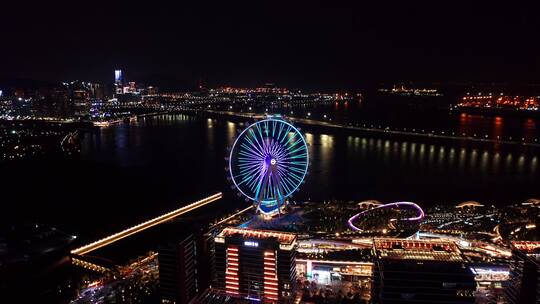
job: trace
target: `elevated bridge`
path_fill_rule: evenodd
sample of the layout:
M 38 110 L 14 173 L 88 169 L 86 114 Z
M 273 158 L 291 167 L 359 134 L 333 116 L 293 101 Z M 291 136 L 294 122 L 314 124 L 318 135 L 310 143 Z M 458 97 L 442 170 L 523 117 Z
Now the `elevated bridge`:
M 172 219 L 222 198 L 222 193 L 220 192 L 185 206 L 139 224 L 91 243 L 78 248 L 71 251 L 71 254 L 76 255 L 83 255 L 113 243 L 134 234 L 138 233 L 154 226 L 168 221 Z

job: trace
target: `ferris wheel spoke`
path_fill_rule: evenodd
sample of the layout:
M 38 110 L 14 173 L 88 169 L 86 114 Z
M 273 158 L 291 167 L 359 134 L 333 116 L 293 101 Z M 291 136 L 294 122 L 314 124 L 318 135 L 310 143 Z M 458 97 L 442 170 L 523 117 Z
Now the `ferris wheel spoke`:
M 252 192 L 256 194 L 255 195 L 254 197 L 256 198 L 259 196 L 260 188 L 261 188 L 262 180 L 264 177 L 265 176 L 258 174 L 260 175 L 256 175 L 252 176 L 254 177 L 248 184 L 249 187 Z
M 243 161 L 247 160 L 258 161 L 262 160 L 262 157 L 259 155 L 254 154 L 250 152 L 244 151 L 242 151 L 238 153 L 238 159 Z
M 262 165 L 260 162 L 246 162 L 237 165 L 240 170 L 240 171 L 244 172 L 243 171 L 255 169 L 260 169 Z
M 284 165 L 292 165 L 297 166 L 304 167 L 309 163 L 306 161 L 299 161 L 291 160 L 289 161 L 285 160 L 281 160 L 279 164 Z
M 278 143 L 274 142 L 272 146 L 273 153 L 278 154 L 283 152 L 283 147 Z
M 290 151 L 294 148 L 299 144 L 302 142 L 299 140 L 295 140 L 295 141 L 288 145 L 286 147 L 287 150 Z M 304 146 L 302 145 L 298 146 L 301 148 L 304 148 Z M 290 153 L 292 153 L 291 151 Z
M 259 151 L 253 149 L 249 147 L 240 147 L 245 149 L 239 151 L 238 154 L 240 155 L 252 157 L 258 159 L 262 158 L 262 155 L 264 155 L 258 152 Z
M 271 154 L 275 157 L 273 158 L 277 158 L 281 156 L 281 151 L 280 147 L 276 146 L 278 145 L 273 145 L 271 148 Z
M 252 166 L 247 166 L 239 167 L 241 173 L 244 174 L 251 174 L 255 173 L 259 170 L 261 170 L 261 168 L 259 166 L 255 165 L 250 165 Z
M 243 144 L 240 148 L 241 150 L 237 153 L 240 154 L 249 154 L 249 155 L 261 158 L 264 155 L 257 150 L 247 144 Z
M 278 157 L 282 157 L 285 152 L 283 147 L 278 143 L 274 143 L 274 145 L 272 151 L 274 156 Z
M 284 148 L 285 146 L 287 150 L 289 150 L 291 146 L 291 140 L 292 142 L 296 135 L 296 133 L 292 133 L 292 134 L 288 136 L 288 140 L 287 141 L 284 145 Z M 294 142 L 296 142 L 295 140 Z
M 250 179 L 243 179 L 243 180 L 237 183 L 236 185 L 238 186 L 248 183 Z M 239 177 L 243 176 L 241 175 L 237 176 Z
M 296 185 L 291 179 L 285 176 L 283 178 L 283 186 L 286 190 L 288 194 L 292 193 Z
M 238 156 L 238 162 L 239 164 L 246 163 L 257 163 L 262 162 L 262 159 L 258 157 L 250 156 Z
M 261 162 L 262 161 L 258 159 L 244 158 L 240 159 L 239 157 L 238 162 L 238 166 L 241 167 L 249 165 L 256 165 L 256 164 Z
M 264 132 L 266 133 L 266 137 L 270 136 L 269 135 L 269 131 L 268 122 L 267 120 L 265 121 L 264 122 Z
M 241 144 L 240 148 L 244 149 L 239 152 L 250 153 L 254 155 L 261 156 L 264 154 L 259 149 L 250 139 L 246 139 L 246 142 Z
M 241 174 L 240 175 L 246 179 L 251 176 L 253 176 L 260 172 L 262 168 L 258 166 L 252 166 L 254 167 L 243 168 L 239 169 L 241 170 Z
M 285 160 L 282 161 L 282 163 L 292 165 L 307 165 L 307 160 L 306 160 L 303 158 L 290 157 Z
M 289 187 L 291 187 L 286 183 L 288 182 L 284 181 L 282 183 L 282 187 L 285 192 L 283 193 L 286 194 L 291 192 Z
M 281 178 L 282 177 L 286 175 L 286 174 L 285 170 L 281 168 L 277 168 L 279 169 L 277 170 Z
M 301 145 L 299 146 L 293 150 L 288 153 L 293 154 L 297 152 L 305 149 L 305 146 Z M 295 146 L 291 146 L 290 148 L 294 147 Z
M 281 164 L 278 164 L 277 168 L 278 172 L 282 173 L 286 173 L 289 168 L 289 166 L 285 166 L 283 163 L 279 163 Z
M 279 143 L 274 140 L 273 141 L 272 147 L 275 153 L 276 152 L 277 152 L 283 149 L 283 148 Z
M 302 181 L 302 178 L 300 176 L 293 172 L 290 172 L 289 175 L 291 177 L 294 179 L 299 183 L 303 182 Z
M 261 124 L 256 124 L 256 128 L 258 132 L 258 134 L 261 140 L 262 139 L 264 138 L 263 133 L 263 131 L 260 125 Z M 267 131 L 267 128 L 266 129 Z
M 248 187 L 249 187 L 249 183 L 251 180 L 251 178 L 244 178 L 244 179 L 236 184 L 239 187 L 244 184 Z M 238 177 L 240 177 L 239 175 Z
M 292 194 L 296 186 L 296 184 L 292 181 L 290 179 L 286 178 L 285 180 L 284 178 L 284 187 L 286 187 L 287 195 L 288 195 Z
M 258 158 L 257 159 L 253 158 L 239 157 L 237 162 L 238 164 L 238 166 L 243 165 L 259 165 L 263 163 L 263 160 L 262 160 Z
M 259 126 L 257 126 L 258 128 L 258 132 L 252 131 L 252 137 L 251 139 L 253 140 L 254 144 L 256 144 L 258 148 L 257 150 L 263 155 L 264 155 L 265 151 L 262 134 Z M 261 136 L 258 136 L 259 135 Z
M 281 149 L 276 152 L 276 159 L 279 159 L 280 161 L 286 158 L 287 154 L 286 152 Z
M 245 167 L 244 167 L 240 169 L 243 174 L 248 175 L 252 175 L 261 171 L 265 168 L 259 165 L 253 165 L 255 166 Z
M 243 179 L 239 184 L 239 185 L 242 184 L 246 184 L 247 187 L 252 188 L 252 186 L 251 186 L 253 179 L 257 176 L 255 175 L 246 175 Z
M 252 149 L 251 148 L 249 149 L 253 151 L 260 155 L 264 155 L 264 151 L 261 146 L 260 147 L 258 141 L 256 145 L 252 140 L 252 139 L 246 136 L 245 138 L 247 143 L 251 145 Z M 255 141 L 257 140 L 255 139 L 257 138 L 253 137 Z
M 286 139 L 290 132 L 291 128 L 290 126 L 287 126 L 287 130 L 283 133 L 283 135 L 279 141 L 280 143 L 284 143 L 282 142 Z
M 286 190 L 286 191 L 288 194 L 292 193 L 293 189 L 294 189 L 295 185 L 289 178 L 285 177 L 283 177 L 283 181 L 284 181 L 283 185 Z
M 266 150 L 265 147 L 264 140 L 262 136 L 262 132 L 260 128 L 261 127 L 257 125 L 258 131 L 258 133 L 253 132 L 253 139 L 259 148 L 257 150 L 262 154 L 260 155 L 264 155 Z M 257 134 L 261 135 L 260 136 L 260 138 L 257 137 Z
M 303 174 L 304 172 L 304 170 L 294 167 L 291 167 L 290 170 L 291 170 L 298 173 Z
M 271 148 L 271 143 L 268 141 L 270 141 L 268 137 L 263 139 L 262 140 L 263 146 L 264 148 L 264 152 L 266 156 L 269 152 Z
M 280 124 L 279 127 L 278 135 L 275 137 L 279 140 L 280 137 L 284 128 L 284 124 Z
M 305 158 L 307 157 L 307 153 L 302 153 L 304 154 L 294 155 L 290 156 L 289 159 Z

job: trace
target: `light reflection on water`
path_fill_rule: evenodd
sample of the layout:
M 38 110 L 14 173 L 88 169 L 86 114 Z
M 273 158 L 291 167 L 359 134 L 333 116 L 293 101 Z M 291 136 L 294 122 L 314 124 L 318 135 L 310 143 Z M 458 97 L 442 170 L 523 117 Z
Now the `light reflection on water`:
M 343 197 L 340 192 L 349 193 L 349 197 L 369 198 L 394 197 L 398 199 L 407 199 L 403 193 L 415 192 L 414 196 L 420 199 L 435 200 L 476 198 L 497 199 L 491 192 L 494 186 L 508 184 L 507 188 L 499 188 L 497 192 L 505 192 L 505 197 L 522 198 L 522 195 L 537 195 L 536 184 L 539 176 L 538 167 L 538 157 L 534 154 L 496 149 L 488 147 L 460 147 L 459 143 L 428 144 L 406 140 L 375 138 L 364 136 L 344 136 L 324 134 L 306 133 L 315 176 L 309 178 L 315 184 L 328 183 L 323 187 L 333 197 Z M 423 191 L 428 192 L 439 191 L 441 196 L 421 195 Z M 321 192 L 317 186 L 309 188 L 315 196 Z M 523 188 L 527 188 L 529 194 L 520 193 L 516 184 Z M 335 168 L 329 167 L 333 164 Z
M 377 139 L 375 142 L 371 139 L 361 138 L 349 136 L 347 140 L 347 148 L 354 151 L 358 148 L 357 141 L 368 143 L 366 151 L 382 157 L 385 161 L 391 159 L 394 165 L 407 164 L 413 164 L 425 167 L 435 168 L 436 167 L 446 167 L 451 170 L 479 172 L 484 173 L 492 173 L 497 171 L 500 166 L 501 160 L 501 153 L 496 151 L 482 150 L 475 148 L 457 148 L 459 152 L 456 152 L 456 148 L 445 145 L 436 145 L 432 144 L 428 145 L 428 155 L 426 158 L 426 144 L 404 141 L 385 140 Z M 506 161 L 505 162 L 506 169 L 511 171 L 514 169 L 519 172 L 523 172 L 525 168 L 528 168 L 530 173 L 537 173 L 538 157 L 534 155 L 526 155 L 513 152 L 507 152 L 502 154 Z M 326 144 L 322 144 L 320 149 L 325 150 L 334 148 Z M 457 153 L 458 163 L 455 163 Z M 328 155 L 328 150 L 323 152 Z M 325 139 L 326 143 L 330 140 Z
M 305 135 L 310 155 L 310 168 L 306 183 L 295 196 L 299 199 L 314 199 L 321 200 L 335 198 L 348 200 L 375 199 L 384 201 L 399 200 L 420 200 L 426 204 L 458 201 L 470 199 L 504 201 L 540 196 L 538 182 L 540 176 L 537 152 L 504 149 L 499 146 L 462 145 L 458 142 L 445 142 L 413 141 L 409 139 L 362 136 L 353 133 L 341 134 L 330 131 L 319 131 L 309 130 Z M 93 148 L 87 151 L 91 158 L 117 163 L 125 166 L 145 164 L 153 164 L 148 155 L 159 147 L 160 163 L 169 163 L 185 176 L 174 176 L 180 185 L 192 176 L 204 176 L 203 188 L 215 189 L 224 185 L 227 148 L 231 146 L 244 124 L 223 119 L 203 119 L 187 115 L 162 115 L 141 120 L 135 125 L 117 125 L 106 129 L 91 138 Z M 182 157 L 174 155 L 175 151 L 182 151 Z M 184 163 L 186 158 L 190 158 L 189 164 Z
M 463 172 L 468 171 L 472 173 L 492 173 L 497 172 L 501 162 L 501 153 L 497 151 L 481 150 L 477 148 L 460 148 L 452 147 L 445 145 L 441 145 L 431 144 L 427 145 L 428 149 L 427 158 L 426 155 L 426 144 L 413 142 L 394 140 L 388 140 L 351 136 L 347 136 L 347 150 L 356 152 L 360 149 L 365 152 L 372 154 L 376 157 L 382 158 L 386 162 L 391 160 L 394 165 L 417 165 L 421 167 L 436 168 L 444 168 Z M 531 174 L 537 173 L 538 157 L 534 155 L 530 155 L 518 154 L 514 152 L 507 152 L 503 154 L 505 168 L 510 171 L 514 170 L 521 173 L 527 168 Z M 330 136 L 326 134 L 321 134 L 319 140 L 321 144 L 317 146 L 317 138 L 312 134 L 308 132 L 309 143 L 316 146 L 310 147 L 310 151 L 315 154 L 319 153 L 323 154 L 326 159 L 334 148 L 334 136 Z M 359 156 L 364 155 L 367 153 L 360 153 Z M 456 163 L 456 153 L 458 160 L 457 165 Z M 358 143 L 363 143 L 360 147 Z

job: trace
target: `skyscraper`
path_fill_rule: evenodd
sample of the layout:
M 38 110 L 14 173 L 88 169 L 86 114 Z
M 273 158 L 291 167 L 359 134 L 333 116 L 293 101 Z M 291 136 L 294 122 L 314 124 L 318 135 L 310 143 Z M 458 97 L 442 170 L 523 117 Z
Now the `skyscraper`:
M 120 70 L 115 70 L 115 84 L 122 85 L 122 71 Z
M 158 251 L 159 277 L 159 284 L 162 303 L 184 304 L 189 302 L 197 295 L 198 289 L 197 282 L 196 259 L 197 252 L 196 243 L 192 234 L 177 243 L 170 243 L 160 247 Z
M 115 70 L 114 74 L 115 78 L 114 84 L 115 88 L 115 94 L 123 94 L 123 75 L 122 70 Z

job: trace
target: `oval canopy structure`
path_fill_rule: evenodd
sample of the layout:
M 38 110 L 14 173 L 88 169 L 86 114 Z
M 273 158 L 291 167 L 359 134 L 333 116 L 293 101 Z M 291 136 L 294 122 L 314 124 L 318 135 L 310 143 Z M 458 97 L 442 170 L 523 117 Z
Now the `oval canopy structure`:
M 368 210 L 363 211 L 351 217 L 348 221 L 349 227 L 354 231 L 362 232 L 369 231 L 373 233 L 379 230 L 386 234 L 390 230 L 395 230 L 397 234 L 398 232 L 405 233 L 413 228 L 421 222 L 425 215 L 424 211 L 417 204 L 410 202 L 396 202 L 378 206 Z M 368 227 L 359 227 L 360 223 Z
M 252 124 L 242 131 L 232 146 L 229 159 L 229 170 L 232 181 L 241 194 L 256 204 L 259 211 L 267 215 L 273 215 L 279 213 L 284 206 L 286 199 L 296 191 L 302 183 L 307 173 L 309 160 L 307 144 L 303 136 L 298 129 L 288 122 L 279 117 L 270 117 Z

